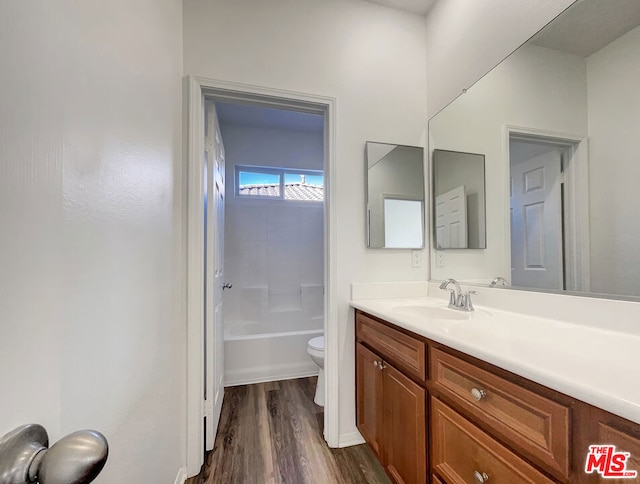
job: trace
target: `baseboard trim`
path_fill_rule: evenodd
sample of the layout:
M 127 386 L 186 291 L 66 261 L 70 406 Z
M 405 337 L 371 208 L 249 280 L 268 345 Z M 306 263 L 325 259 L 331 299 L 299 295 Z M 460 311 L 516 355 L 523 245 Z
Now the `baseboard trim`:
M 365 443 L 365 441 L 360 433 L 356 429 L 356 431 L 350 433 L 340 434 L 338 443 L 340 448 L 352 446 L 361 444 Z
M 275 381 L 284 380 L 314 376 L 318 376 L 318 368 L 314 364 L 312 368 L 301 368 L 299 364 L 292 368 L 287 365 L 283 365 L 282 367 L 278 368 L 273 367 L 266 371 L 256 371 L 253 369 L 231 372 L 225 375 L 224 387 L 227 387 Z
M 178 470 L 178 473 L 175 480 L 175 484 L 184 484 L 188 476 L 187 473 L 187 469 L 185 465 Z

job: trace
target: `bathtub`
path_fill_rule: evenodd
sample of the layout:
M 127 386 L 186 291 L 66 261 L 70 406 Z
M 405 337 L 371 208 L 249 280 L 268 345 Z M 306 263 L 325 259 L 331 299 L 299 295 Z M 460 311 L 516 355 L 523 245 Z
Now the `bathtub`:
M 295 331 L 284 331 L 286 325 L 245 322 L 233 322 L 225 324 L 224 347 L 224 386 L 232 386 L 296 378 L 317 375 L 319 369 L 311 360 L 307 352 L 307 346 L 308 340 L 324 333 L 321 322 L 316 322 L 316 329 L 304 327 Z

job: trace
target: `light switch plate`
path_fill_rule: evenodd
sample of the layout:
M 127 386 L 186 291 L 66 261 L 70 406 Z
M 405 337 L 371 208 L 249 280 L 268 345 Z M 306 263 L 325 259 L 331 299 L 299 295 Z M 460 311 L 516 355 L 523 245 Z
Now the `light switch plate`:
M 411 253 L 411 267 L 414 268 L 421 268 L 422 266 L 422 251 L 420 250 L 412 250 Z
M 445 254 L 444 250 L 436 250 L 436 267 L 445 267 Z

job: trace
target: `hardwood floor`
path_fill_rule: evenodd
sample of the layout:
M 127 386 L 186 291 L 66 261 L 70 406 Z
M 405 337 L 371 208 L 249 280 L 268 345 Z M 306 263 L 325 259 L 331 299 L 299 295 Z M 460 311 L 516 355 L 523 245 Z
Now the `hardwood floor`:
M 213 450 L 206 457 L 202 472 L 197 476 L 187 480 L 187 484 L 323 484 L 390 483 L 383 469 L 366 444 L 340 449 L 330 449 L 323 439 L 323 409 L 313 403 L 316 377 L 226 388 L 220 423 Z

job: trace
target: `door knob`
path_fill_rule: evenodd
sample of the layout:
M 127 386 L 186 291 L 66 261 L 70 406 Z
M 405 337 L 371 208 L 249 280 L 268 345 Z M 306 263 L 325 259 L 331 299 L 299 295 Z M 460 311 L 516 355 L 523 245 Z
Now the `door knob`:
M 232 288 L 232 284 L 227 282 L 225 282 L 224 284 L 223 282 L 222 288 L 223 290 L 227 289 L 231 289 Z
M 489 477 L 486 473 L 482 473 L 478 471 L 474 471 L 474 481 L 478 484 L 483 484 L 487 482 L 489 478 Z
M 484 390 L 480 389 L 474 387 L 474 388 L 471 389 L 471 394 L 473 399 L 477 401 L 479 401 L 486 397 L 486 393 Z
M 25 484 L 38 482 L 40 484 L 86 484 L 92 482 L 101 471 L 106 462 L 108 454 L 108 444 L 106 438 L 98 432 L 91 430 L 84 430 L 73 433 L 61 439 L 48 449 L 48 434 L 42 426 L 35 424 L 29 424 L 17 428 L 0 439 L 0 484 Z

